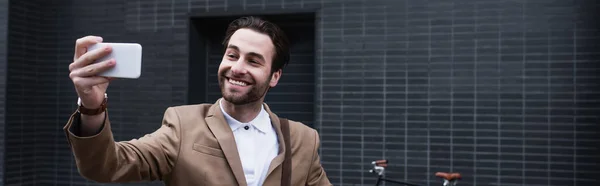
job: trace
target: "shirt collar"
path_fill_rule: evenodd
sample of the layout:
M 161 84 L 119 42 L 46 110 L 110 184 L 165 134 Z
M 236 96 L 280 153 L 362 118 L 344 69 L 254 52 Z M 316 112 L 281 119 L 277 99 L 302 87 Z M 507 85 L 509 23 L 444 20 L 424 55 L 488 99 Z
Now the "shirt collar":
M 219 100 L 219 105 L 222 112 L 225 118 L 225 119 L 233 131 L 235 131 L 246 124 L 251 124 L 249 125 L 253 126 L 263 133 L 268 133 L 270 128 L 272 127 L 270 123 L 270 119 L 268 114 L 264 108 L 264 105 L 261 104 L 261 110 L 258 115 L 254 119 L 247 123 L 243 123 L 230 116 L 224 109 L 222 105 L 222 100 Z

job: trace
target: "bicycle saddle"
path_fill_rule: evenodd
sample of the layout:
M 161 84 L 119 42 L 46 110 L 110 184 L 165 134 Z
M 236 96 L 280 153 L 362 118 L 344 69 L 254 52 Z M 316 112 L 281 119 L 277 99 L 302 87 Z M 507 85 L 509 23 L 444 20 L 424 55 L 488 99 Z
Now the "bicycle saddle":
M 381 160 L 376 160 L 371 163 L 375 165 L 375 166 L 386 167 L 387 167 L 388 160 L 385 159 Z
M 436 172 L 435 175 L 436 176 L 440 178 L 442 178 L 449 181 L 460 180 L 461 178 L 461 174 L 459 173 L 440 172 Z

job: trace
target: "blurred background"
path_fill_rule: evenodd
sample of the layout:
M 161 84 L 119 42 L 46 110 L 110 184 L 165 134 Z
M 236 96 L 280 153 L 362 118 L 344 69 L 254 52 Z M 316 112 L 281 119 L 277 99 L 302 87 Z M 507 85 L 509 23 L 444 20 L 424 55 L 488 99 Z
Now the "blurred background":
M 279 85 L 268 94 L 266 102 L 281 116 L 300 121 L 320 132 L 322 143 L 321 154 L 323 166 L 334 185 L 371 185 L 376 178 L 367 172 L 373 159 L 389 159 L 387 177 L 427 185 L 441 185 L 441 180 L 433 176 L 436 171 L 462 172 L 464 179 L 458 185 L 540 186 L 545 185 L 578 186 L 599 184 L 600 167 L 599 103 L 598 69 L 599 47 L 598 1 L 592 0 L 241 0 L 54 0 L 0 0 L 0 135 L 1 185 L 100 185 L 85 180 L 78 174 L 62 128 L 76 108 L 77 97 L 68 75 L 68 64 L 72 62 L 75 40 L 86 35 L 102 36 L 105 42 L 134 42 L 143 45 L 143 65 L 141 79 L 113 81 L 108 91 L 114 135 L 117 140 L 137 138 L 158 128 L 165 109 L 170 106 L 201 103 L 214 103 L 219 96 L 216 74 L 223 50 L 220 44 L 228 22 L 242 15 L 261 15 L 281 25 L 293 39 L 292 63 L 285 69 Z M 162 185 L 141 183 L 120 185 Z

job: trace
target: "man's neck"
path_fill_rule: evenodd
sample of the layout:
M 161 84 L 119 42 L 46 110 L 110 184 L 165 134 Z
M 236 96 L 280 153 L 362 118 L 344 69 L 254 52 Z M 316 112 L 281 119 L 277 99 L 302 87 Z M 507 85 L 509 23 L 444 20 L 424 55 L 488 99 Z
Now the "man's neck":
M 246 123 L 251 121 L 260 113 L 262 106 L 262 100 L 242 105 L 236 105 L 227 101 L 228 100 L 222 99 L 221 103 L 222 105 L 224 110 L 233 118 L 239 121 L 239 122 Z

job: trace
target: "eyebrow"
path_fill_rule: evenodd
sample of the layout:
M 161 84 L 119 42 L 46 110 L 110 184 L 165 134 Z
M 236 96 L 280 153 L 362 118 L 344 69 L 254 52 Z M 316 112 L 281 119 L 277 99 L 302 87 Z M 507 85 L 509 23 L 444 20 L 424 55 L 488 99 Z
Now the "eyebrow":
M 265 62 L 265 57 L 264 59 L 263 55 L 253 52 L 249 52 L 247 55 L 256 57 L 260 59 L 261 61 Z M 232 44 L 229 44 L 227 48 L 232 49 L 239 51 L 241 51 L 238 49 L 240 48 Z

